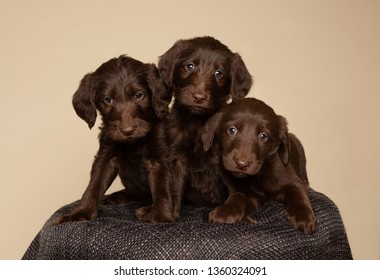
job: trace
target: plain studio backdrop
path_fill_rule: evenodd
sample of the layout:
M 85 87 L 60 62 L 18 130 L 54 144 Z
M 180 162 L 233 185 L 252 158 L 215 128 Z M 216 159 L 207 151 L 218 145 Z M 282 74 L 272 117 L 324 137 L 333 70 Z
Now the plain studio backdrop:
M 50 1 L 46 0 L 22 1 L 0 0 L 0 105 L 0 156 L 1 202 L 0 259 L 20 259 L 34 237 L 54 211 L 62 206 L 80 198 L 88 182 L 91 165 L 98 146 L 97 139 L 99 120 L 91 131 L 76 115 L 70 103 L 82 77 L 110 58 L 125 54 L 146 62 L 156 63 L 158 59 L 176 40 L 206 35 L 214 36 L 242 56 L 255 81 L 250 95 L 263 100 L 288 119 L 290 131 L 296 134 L 304 144 L 308 161 L 308 169 L 311 186 L 331 198 L 340 209 L 355 259 L 380 259 L 380 189 L 379 185 L 380 133 L 379 129 L 380 113 L 380 1 L 362 0 L 353 1 L 339 0 L 306 1 L 204 0 L 182 1 L 170 0 Z M 117 180 L 110 190 L 120 190 L 121 184 Z

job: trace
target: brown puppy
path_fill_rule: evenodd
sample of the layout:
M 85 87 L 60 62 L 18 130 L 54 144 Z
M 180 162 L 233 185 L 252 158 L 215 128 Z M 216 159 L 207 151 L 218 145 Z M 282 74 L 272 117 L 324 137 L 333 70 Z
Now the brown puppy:
M 275 199 L 285 204 L 287 220 L 291 225 L 307 234 L 311 234 L 315 231 L 316 219 L 308 195 L 308 180 L 306 170 L 306 160 L 303 148 L 298 139 L 292 134 L 288 134 L 286 118 L 275 114 L 272 108 L 261 101 L 253 98 L 247 98 L 242 100 L 234 101 L 212 116 L 203 129 L 202 137 L 205 151 L 212 149 L 218 157 L 224 171 L 222 175 L 224 183 L 228 186 L 229 196 L 225 203 L 215 208 L 209 215 L 209 222 L 214 223 L 231 223 L 244 220 L 251 220 L 247 216 L 253 211 L 257 210 L 260 205 L 270 199 Z
M 95 72 L 85 75 L 73 97 L 73 105 L 77 114 L 92 128 L 95 123 L 97 111 L 101 114 L 103 123 L 100 128 L 99 141 L 100 146 L 92 166 L 90 182 L 82 197 L 79 205 L 68 215 L 59 217 L 54 224 L 58 224 L 69 221 L 91 220 L 97 217 L 98 213 L 100 200 L 118 174 L 126 188 L 125 193 L 130 200 L 139 199 L 149 199 L 153 202 L 151 206 L 141 208 L 136 212 L 140 219 L 148 220 L 153 223 L 168 222 L 173 222 L 172 210 L 169 189 L 170 179 L 169 170 L 165 160 L 167 155 L 163 124 L 162 120 L 168 109 L 164 94 L 165 90 L 160 80 L 158 70 L 154 64 L 146 64 L 126 56 L 121 56 L 103 63 Z
M 231 52 L 224 44 L 212 37 L 198 37 L 191 39 L 177 41 L 165 54 L 161 56 L 158 65 L 161 77 L 168 89 L 168 93 L 174 97 L 174 103 L 167 121 L 167 134 L 169 146 L 169 159 L 173 175 L 173 181 L 177 190 L 174 202 L 174 215 L 178 219 L 183 195 L 189 201 L 197 205 L 217 205 L 225 201 L 227 190 L 220 182 L 219 169 L 209 163 L 209 154 L 203 152 L 201 141 L 201 129 L 210 116 L 223 106 L 230 98 L 237 99 L 243 98 L 248 92 L 252 84 L 252 78 L 240 56 L 236 53 Z

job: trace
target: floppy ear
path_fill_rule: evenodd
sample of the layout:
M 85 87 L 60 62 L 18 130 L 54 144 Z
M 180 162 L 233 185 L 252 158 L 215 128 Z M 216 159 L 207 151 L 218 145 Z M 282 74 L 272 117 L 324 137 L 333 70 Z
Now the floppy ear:
M 230 88 L 231 95 L 233 99 L 241 99 L 245 97 L 248 93 L 253 83 L 253 79 L 244 63 L 242 59 L 238 53 L 235 53 L 232 60 L 231 73 L 231 90 Z
M 205 124 L 202 129 L 202 134 L 201 136 L 203 145 L 203 149 L 205 152 L 207 151 L 211 148 L 216 130 L 219 125 L 220 122 L 223 114 L 221 112 L 217 112 L 219 113 L 216 113 L 212 116 L 209 119 Z
M 90 74 L 85 75 L 81 81 L 79 87 L 73 96 L 72 103 L 77 115 L 87 123 L 90 129 L 94 126 L 96 119 L 97 114 L 96 110 L 95 101 L 95 90 L 96 92 L 95 79 L 92 73 L 88 73 Z
M 278 151 L 281 160 L 284 166 L 285 166 L 289 163 L 290 159 L 290 150 L 291 148 L 288 134 L 287 121 L 284 117 L 280 116 L 277 117 L 279 117 L 280 125 L 280 135 L 279 133 L 280 141 L 280 145 Z
M 168 92 L 165 87 L 160 77 L 158 69 L 154 64 L 149 64 L 148 79 L 148 85 L 152 92 L 152 106 L 158 118 L 164 118 L 167 114 L 169 110 L 169 105 L 171 101 L 172 96 Z
M 180 52 L 182 51 L 184 43 L 183 40 L 179 40 L 168 50 L 159 58 L 158 67 L 161 78 L 165 86 L 168 87 L 168 88 L 170 92 L 173 86 L 173 77 L 175 68 L 177 63 L 178 63 Z

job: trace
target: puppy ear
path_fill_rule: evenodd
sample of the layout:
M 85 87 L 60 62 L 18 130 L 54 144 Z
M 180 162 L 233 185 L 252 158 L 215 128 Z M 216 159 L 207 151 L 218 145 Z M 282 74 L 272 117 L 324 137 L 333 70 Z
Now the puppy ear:
M 209 119 L 205 124 L 202 129 L 202 133 L 201 136 L 203 145 L 203 149 L 205 152 L 209 150 L 211 148 L 216 130 L 219 125 L 220 122 L 223 114 L 221 112 L 217 112 L 219 113 L 216 113 L 212 116 Z
M 248 93 L 253 83 L 253 79 L 239 54 L 235 53 L 232 60 L 231 73 L 231 88 L 230 92 L 233 99 L 241 99 L 245 97 Z
M 287 121 L 284 117 L 280 116 L 277 117 L 279 117 L 280 127 L 280 132 L 279 136 L 281 141 L 280 144 L 278 151 L 281 160 L 284 166 L 287 166 L 290 160 L 290 150 L 291 148 L 288 134 Z
M 178 40 L 176 43 L 159 58 L 158 67 L 161 78 L 165 86 L 168 87 L 168 88 L 170 92 L 173 86 L 173 79 L 174 71 L 179 59 L 180 52 L 182 51 L 183 47 L 183 40 Z
M 168 92 L 165 87 L 160 77 L 158 69 L 154 64 L 149 64 L 150 70 L 149 68 L 148 75 L 148 84 L 152 92 L 152 105 L 157 117 L 162 118 L 164 118 L 167 114 L 169 110 L 169 105 L 171 101 L 172 96 Z
M 72 103 L 77 115 L 87 123 L 90 129 L 94 126 L 96 119 L 97 114 L 96 110 L 95 101 L 95 88 L 96 90 L 95 84 L 94 77 L 92 73 L 88 73 L 90 74 L 85 75 L 81 81 L 79 87 L 73 96 Z

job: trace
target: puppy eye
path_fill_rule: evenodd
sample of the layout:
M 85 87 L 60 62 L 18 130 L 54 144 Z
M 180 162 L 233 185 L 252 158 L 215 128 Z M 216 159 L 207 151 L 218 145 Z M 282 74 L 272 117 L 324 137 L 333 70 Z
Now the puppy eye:
M 145 95 L 141 92 L 136 92 L 134 95 L 135 100 L 142 100 L 143 99 Z
M 114 100 L 109 96 L 106 96 L 103 100 L 103 102 L 107 104 L 108 105 L 112 104 Z
M 218 78 L 222 78 L 224 75 L 221 69 L 217 69 L 214 73 L 215 77 Z
M 185 69 L 187 72 L 191 72 L 195 69 L 195 65 L 193 63 L 189 63 L 185 65 Z
M 231 136 L 232 136 L 236 135 L 238 130 L 237 129 L 236 127 L 232 126 L 231 126 L 227 128 L 227 134 Z
M 268 134 L 264 132 L 262 133 L 260 133 L 258 137 L 259 139 L 259 141 L 266 142 L 269 138 Z

